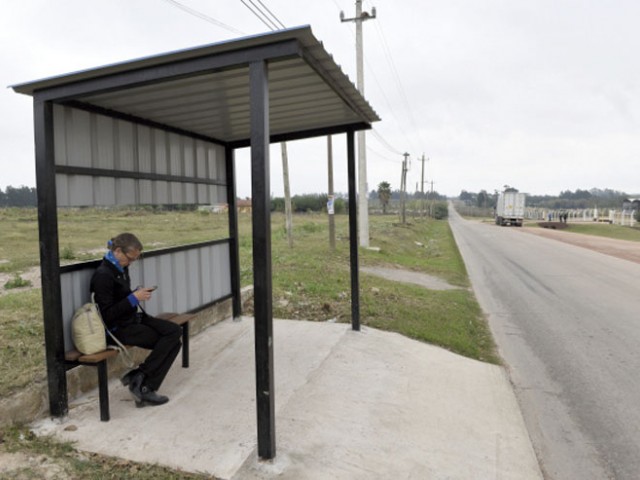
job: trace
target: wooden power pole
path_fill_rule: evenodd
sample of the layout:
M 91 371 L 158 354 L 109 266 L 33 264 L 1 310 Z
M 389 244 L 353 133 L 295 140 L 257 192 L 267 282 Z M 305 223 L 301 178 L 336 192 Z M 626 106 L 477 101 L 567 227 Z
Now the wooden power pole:
M 292 214 L 290 190 L 289 178 L 288 159 L 286 142 L 281 142 L 281 146 L 283 167 L 284 186 L 285 196 L 285 223 L 289 249 L 293 247 L 292 222 Z
M 360 246 L 365 248 L 369 247 L 369 232 L 368 193 L 367 178 L 366 151 L 366 139 L 364 130 L 357 131 L 358 155 L 358 208 L 359 240 Z M 355 22 L 356 26 L 356 47 L 357 89 L 364 96 L 364 68 L 362 22 L 376 18 L 376 13 L 375 6 L 372 10 L 371 14 L 362 10 L 362 0 L 356 0 L 356 15 L 352 18 L 345 18 L 344 12 L 340 12 L 340 18 L 342 22 Z
M 409 153 L 403 153 L 404 158 L 402 166 L 401 185 L 401 216 L 402 224 L 406 224 L 406 178 L 408 167 L 408 161 Z
M 335 251 L 335 228 L 334 205 L 335 200 L 334 195 L 333 166 L 332 143 L 332 138 L 330 134 L 327 138 L 328 164 L 328 201 L 327 208 L 329 220 L 329 232 L 330 248 Z

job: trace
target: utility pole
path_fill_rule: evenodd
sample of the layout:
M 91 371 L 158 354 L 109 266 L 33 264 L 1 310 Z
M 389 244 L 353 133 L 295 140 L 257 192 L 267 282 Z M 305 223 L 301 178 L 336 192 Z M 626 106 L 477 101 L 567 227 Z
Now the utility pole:
M 327 138 L 328 160 L 328 203 L 327 207 L 329 219 L 329 230 L 330 248 L 335 251 L 335 228 L 334 205 L 335 200 L 334 195 L 333 168 L 332 141 L 332 136 L 328 134 Z
M 421 161 L 422 162 L 421 177 L 421 189 L 420 187 L 421 194 L 424 198 L 424 174 L 425 158 L 424 153 L 423 153 Z
M 423 152 L 421 162 L 422 160 L 421 179 L 420 187 L 421 195 L 421 204 L 422 206 L 421 211 L 421 215 L 424 216 L 426 208 L 425 207 L 426 205 L 424 195 L 424 175 L 425 157 Z
M 361 247 L 369 247 L 368 196 L 366 158 L 366 147 L 365 132 L 361 130 L 357 132 L 358 158 L 358 201 L 359 241 Z M 357 87 L 360 93 L 364 96 L 363 46 L 362 31 L 362 23 L 367 20 L 372 19 L 376 17 L 376 11 L 374 6 L 371 14 L 362 11 L 362 0 L 356 0 L 356 15 L 352 18 L 345 18 L 343 12 L 340 13 L 340 18 L 342 22 L 348 22 L 352 21 L 356 23 L 356 52 L 357 74 Z
M 430 204 L 430 216 L 432 219 L 434 214 L 433 209 L 434 200 L 433 195 L 433 184 L 434 184 L 433 180 L 430 182 L 431 186 L 431 195 Z
M 424 194 L 424 184 L 429 182 L 427 180 L 426 183 L 424 179 L 425 167 L 425 161 L 428 162 L 430 161 L 430 157 L 425 159 L 425 156 L 423 152 L 421 161 L 422 163 L 421 185 L 422 207 L 422 215 L 424 216 L 426 212 L 426 200 Z
M 406 207 L 405 209 L 406 197 L 405 193 L 406 187 L 406 176 L 408 169 L 408 161 L 409 153 L 403 153 L 404 158 L 402 166 L 401 187 L 401 214 L 402 224 L 406 224 Z
M 285 223 L 289 249 L 293 247 L 292 222 L 292 215 L 291 200 L 289 180 L 288 158 L 286 142 L 282 142 L 281 145 L 283 168 L 283 173 L 285 200 Z

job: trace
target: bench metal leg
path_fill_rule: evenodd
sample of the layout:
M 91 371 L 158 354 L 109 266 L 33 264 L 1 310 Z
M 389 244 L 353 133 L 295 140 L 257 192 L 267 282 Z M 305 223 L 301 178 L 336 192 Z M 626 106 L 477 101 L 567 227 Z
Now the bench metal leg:
M 182 368 L 189 368 L 189 322 L 185 322 L 187 323 L 182 324 Z
M 108 382 L 107 365 L 107 361 L 104 360 L 97 363 L 99 396 L 100 408 L 100 419 L 105 422 L 110 420 L 109 403 Z

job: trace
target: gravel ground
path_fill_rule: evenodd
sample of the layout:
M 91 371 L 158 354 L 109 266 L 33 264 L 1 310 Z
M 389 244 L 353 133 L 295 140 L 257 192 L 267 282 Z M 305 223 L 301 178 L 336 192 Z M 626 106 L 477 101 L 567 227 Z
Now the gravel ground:
M 556 230 L 544 228 L 525 228 L 518 230 L 527 233 L 545 237 L 571 244 L 623 259 L 635 262 L 640 264 L 640 242 L 614 239 L 603 237 L 573 233 L 561 230 Z

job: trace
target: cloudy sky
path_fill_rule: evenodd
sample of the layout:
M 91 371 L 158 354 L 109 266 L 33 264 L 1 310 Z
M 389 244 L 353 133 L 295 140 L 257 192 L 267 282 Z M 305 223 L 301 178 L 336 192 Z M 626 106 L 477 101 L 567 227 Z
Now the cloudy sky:
M 403 151 L 410 153 L 409 190 L 414 190 L 421 178 L 421 156 L 426 155 L 426 178 L 438 192 L 456 197 L 461 191 L 500 190 L 506 184 L 532 194 L 557 194 L 562 190 L 609 188 L 636 195 L 640 190 L 640 1 L 630 0 L 364 0 L 364 10 L 376 7 L 377 18 L 364 23 L 365 69 L 365 96 L 382 119 L 367 136 L 368 190 L 385 181 L 399 189 Z M 266 32 L 268 28 L 239 0 L 2 0 L 3 11 L 0 20 L 0 83 L 5 87 L 33 80 L 180 49 Z M 355 0 L 261 0 L 286 27 L 310 25 L 315 35 L 355 84 L 355 24 L 339 22 L 341 9 L 348 18 L 355 14 Z M 0 97 L 0 187 L 35 184 L 31 98 L 2 87 Z M 288 143 L 292 193 L 321 193 L 326 187 L 326 138 Z M 341 135 L 334 138 L 336 190 L 346 192 L 345 139 Z M 247 151 L 238 153 L 238 195 L 251 196 Z M 271 158 L 273 196 L 283 196 L 280 146 L 274 145 Z

